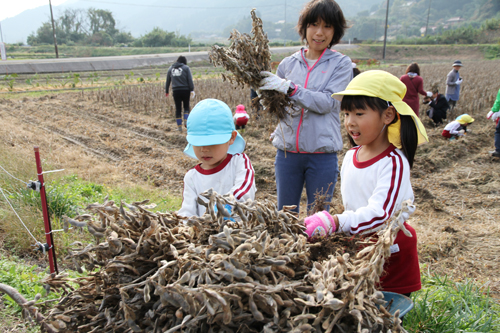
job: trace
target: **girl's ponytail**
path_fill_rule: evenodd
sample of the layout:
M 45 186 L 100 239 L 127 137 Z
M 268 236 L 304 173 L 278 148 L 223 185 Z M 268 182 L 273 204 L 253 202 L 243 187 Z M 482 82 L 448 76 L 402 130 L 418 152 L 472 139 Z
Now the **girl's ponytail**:
M 405 155 L 408 161 L 411 169 L 412 168 L 417 148 L 418 142 L 418 135 L 417 131 L 416 126 L 412 117 L 408 115 L 400 115 L 400 136 L 402 151 Z

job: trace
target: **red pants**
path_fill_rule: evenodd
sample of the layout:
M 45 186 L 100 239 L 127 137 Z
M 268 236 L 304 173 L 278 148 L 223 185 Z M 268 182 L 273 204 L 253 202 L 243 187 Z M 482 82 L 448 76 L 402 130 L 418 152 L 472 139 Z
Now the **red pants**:
M 448 130 L 443 130 L 442 135 L 443 137 L 447 138 L 451 138 L 452 136 Z
M 404 222 L 405 227 L 410 231 L 413 237 L 407 237 L 402 230 L 399 231 L 395 240 L 392 248 L 394 252 L 391 255 L 386 261 L 384 267 L 384 272 L 381 277 L 380 284 L 382 290 L 387 291 L 395 292 L 400 294 L 404 294 L 416 291 L 421 289 L 420 271 L 417 250 L 417 238 L 415 230 L 411 226 Z

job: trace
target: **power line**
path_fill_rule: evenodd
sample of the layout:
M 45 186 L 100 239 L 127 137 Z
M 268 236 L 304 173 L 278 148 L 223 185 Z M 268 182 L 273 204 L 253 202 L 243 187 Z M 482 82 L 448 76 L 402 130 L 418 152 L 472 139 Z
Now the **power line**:
M 143 7 L 169 8 L 180 9 L 231 9 L 250 8 L 257 7 L 251 5 L 247 6 L 225 7 L 204 7 L 182 6 L 173 6 L 155 5 L 137 4 L 117 2 L 104 1 L 94 0 L 83 0 L 81 1 L 87 2 L 102 3 L 119 5 L 123 5 Z M 274 7 L 283 6 L 282 4 L 278 4 L 276 5 L 267 5 L 257 6 L 260 7 Z

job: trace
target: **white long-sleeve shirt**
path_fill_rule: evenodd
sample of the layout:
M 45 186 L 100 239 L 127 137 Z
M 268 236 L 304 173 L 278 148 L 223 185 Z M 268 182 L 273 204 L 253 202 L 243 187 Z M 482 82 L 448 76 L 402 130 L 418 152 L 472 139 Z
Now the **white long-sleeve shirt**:
M 341 192 L 345 211 L 338 215 L 340 228 L 344 232 L 353 234 L 377 231 L 384 222 L 401 209 L 403 202 L 410 199 L 413 203 L 414 197 L 410 179 L 410 167 L 407 159 L 402 151 L 391 145 L 388 149 L 378 156 L 368 161 L 359 162 L 356 157 L 359 150 L 362 146 L 355 147 L 347 152 L 344 158 L 341 170 Z M 404 218 L 406 220 L 413 211 Z
M 461 126 L 463 125 L 456 121 L 456 120 L 447 124 L 444 129 L 445 131 L 449 131 L 450 134 L 459 136 L 463 134 L 459 132 L 459 131 L 465 128 Z
M 226 158 L 220 165 L 215 168 L 208 170 L 203 169 L 198 165 L 187 172 L 184 178 L 184 183 L 183 200 L 181 208 L 178 212 L 179 215 L 188 217 L 195 216 L 202 216 L 206 210 L 205 206 L 198 204 L 196 200 L 199 194 L 211 188 L 217 193 L 222 195 L 230 193 L 239 201 L 244 201 L 249 198 L 253 200 L 255 196 L 256 189 L 254 175 L 254 170 L 251 164 L 250 160 L 246 154 L 243 153 L 234 155 L 228 154 Z

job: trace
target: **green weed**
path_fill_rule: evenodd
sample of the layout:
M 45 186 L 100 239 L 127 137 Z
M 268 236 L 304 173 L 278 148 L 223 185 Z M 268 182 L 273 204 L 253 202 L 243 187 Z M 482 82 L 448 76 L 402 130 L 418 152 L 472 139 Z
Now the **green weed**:
M 413 294 L 414 307 L 405 317 L 404 327 L 410 332 L 436 332 L 445 333 L 468 332 L 500 332 L 500 319 L 499 315 L 500 307 L 489 295 L 488 290 L 484 290 L 469 280 L 462 282 L 454 282 L 445 277 L 434 275 L 423 275 L 423 289 Z
M 18 77 L 18 74 L 14 73 L 13 74 L 5 75 L 1 76 L 6 82 L 8 86 L 9 91 L 12 91 L 15 83 L 15 78 Z
M 31 266 L 19 265 L 19 263 L 4 259 L 0 259 L 0 282 L 10 286 L 14 288 L 28 300 L 34 299 L 35 295 L 39 293 L 45 296 L 45 291 L 40 281 L 40 280 L 43 275 L 40 274 L 39 269 L 36 265 Z M 13 300 L 8 296 L 4 296 L 4 301 L 7 307 L 15 308 L 17 313 L 21 311 L 21 307 Z

